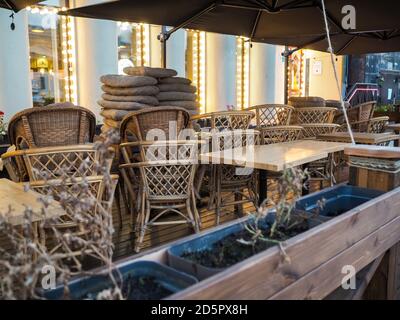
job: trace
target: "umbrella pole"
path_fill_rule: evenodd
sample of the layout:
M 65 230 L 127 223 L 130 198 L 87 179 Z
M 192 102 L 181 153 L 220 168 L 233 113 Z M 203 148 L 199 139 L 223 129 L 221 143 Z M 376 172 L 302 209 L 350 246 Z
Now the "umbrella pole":
M 166 26 L 162 26 L 162 31 L 158 36 L 158 40 L 160 40 L 162 46 L 161 49 L 161 57 L 162 67 L 165 68 L 167 67 L 167 41 L 169 37 Z

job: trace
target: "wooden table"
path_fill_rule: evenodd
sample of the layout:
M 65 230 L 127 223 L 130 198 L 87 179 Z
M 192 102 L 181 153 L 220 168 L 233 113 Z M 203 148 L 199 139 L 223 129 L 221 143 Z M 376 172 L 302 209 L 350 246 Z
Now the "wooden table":
M 259 145 L 201 154 L 200 159 L 202 163 L 227 164 L 252 168 L 260 169 L 259 178 L 259 193 L 260 203 L 267 197 L 267 171 L 279 172 L 286 168 L 303 165 L 307 163 L 326 158 L 331 153 L 343 151 L 345 147 L 349 145 L 348 143 L 319 141 L 313 140 L 299 140 L 297 141 L 265 145 Z
M 391 133 L 367 133 L 353 132 L 355 142 L 359 144 L 364 144 L 375 145 L 384 143 L 392 141 L 400 141 L 400 135 L 395 134 Z M 350 135 L 346 132 L 335 132 L 337 133 L 325 134 L 321 134 L 317 136 L 317 139 L 325 141 L 341 142 L 345 142 L 350 143 L 351 141 Z
M 397 134 L 399 134 L 400 132 L 400 123 L 393 123 L 395 124 L 390 124 L 386 126 L 386 129 L 392 130 Z M 399 145 L 399 140 L 396 140 L 395 143 L 395 147 L 398 147 L 400 144 Z
M 3 217 L 7 215 L 9 222 L 14 225 L 19 225 L 23 224 L 24 214 L 26 207 L 31 208 L 35 214 L 32 216 L 32 222 L 36 223 L 43 220 L 44 216 L 41 213 L 43 206 L 38 200 L 41 195 L 31 190 L 24 192 L 24 185 L 21 183 L 16 183 L 7 179 L 0 179 L 0 213 Z M 65 213 L 56 201 L 45 210 L 45 218 L 51 218 L 64 215 Z
M 388 124 L 385 128 L 392 130 L 397 134 L 400 133 L 400 123 L 394 123 L 392 124 Z

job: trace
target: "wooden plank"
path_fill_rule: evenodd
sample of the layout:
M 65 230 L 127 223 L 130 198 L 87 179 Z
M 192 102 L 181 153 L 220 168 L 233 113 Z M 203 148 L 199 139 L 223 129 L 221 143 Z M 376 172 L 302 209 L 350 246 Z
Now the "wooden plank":
M 350 265 L 354 267 L 357 272 L 374 260 L 400 240 L 400 234 L 398 231 L 400 228 L 400 217 L 397 217 L 347 249 L 324 263 L 320 266 L 297 281 L 271 297 L 271 299 L 322 299 L 340 285 L 342 280 L 345 275 L 342 272 L 342 267 L 346 265 Z
M 356 289 L 344 289 L 340 286 L 326 297 L 323 299 L 330 300 L 361 300 L 366 289 L 372 278 L 382 261 L 384 254 L 383 254 L 361 270 L 356 274 Z
M 351 156 L 368 157 L 384 159 L 400 159 L 400 148 L 396 147 L 390 147 L 371 145 L 356 145 L 354 146 L 346 147 L 343 154 Z
M 218 274 L 205 280 L 198 284 L 171 297 L 171 299 L 266 299 L 283 289 L 328 260 L 345 250 L 377 229 L 400 215 L 398 208 L 400 204 L 400 187 L 356 208 L 343 215 L 310 230 L 296 237 L 289 239 L 284 246 L 285 250 L 291 261 L 289 264 L 283 260 L 278 247 L 274 247 L 233 266 Z

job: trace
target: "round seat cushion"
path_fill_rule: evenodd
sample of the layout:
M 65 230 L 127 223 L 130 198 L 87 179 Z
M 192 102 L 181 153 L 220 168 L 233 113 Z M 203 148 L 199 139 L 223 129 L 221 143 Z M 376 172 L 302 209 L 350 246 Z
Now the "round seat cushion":
M 151 86 L 157 84 L 157 80 L 153 77 L 143 76 L 135 76 L 115 75 L 104 75 L 100 77 L 100 81 L 104 84 L 111 87 L 121 88 L 134 87 Z

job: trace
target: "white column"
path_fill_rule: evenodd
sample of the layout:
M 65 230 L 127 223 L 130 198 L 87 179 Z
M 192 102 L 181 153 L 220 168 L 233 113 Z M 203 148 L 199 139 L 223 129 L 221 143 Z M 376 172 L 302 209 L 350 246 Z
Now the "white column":
M 167 41 L 167 68 L 175 69 L 178 73 L 178 76 L 185 77 L 186 75 L 185 64 L 186 58 L 185 53 L 186 55 L 186 49 L 187 37 L 186 30 L 180 29 L 172 34 L 170 38 Z
M 283 60 L 280 56 L 283 47 L 259 43 L 253 43 L 253 46 L 250 50 L 250 105 L 255 105 L 269 103 L 283 103 L 284 99 L 284 64 Z
M 10 28 L 11 19 L 9 18 L 10 10 L 0 9 L 0 92 L 0 108 L 5 114 L 6 122 L 17 112 L 23 109 L 32 107 L 32 92 L 30 76 L 28 26 L 28 21 L 27 14 L 25 10 L 18 12 L 15 16 L 15 23 L 16 27 L 13 32 Z
M 161 26 L 150 25 L 150 66 L 153 67 L 161 67 L 162 62 L 161 51 L 162 47 L 160 42 L 157 37 L 161 32 Z
M 99 115 L 100 109 L 97 102 L 101 97 L 102 92 L 101 88 L 100 77 L 105 74 L 117 74 L 118 70 L 117 22 L 103 20 L 82 18 L 76 18 L 76 48 L 77 70 L 78 97 L 79 105 L 87 108 L 94 112 L 98 121 L 102 119 Z M 79 0 L 75 2 L 76 6 L 90 5 L 96 1 Z
M 227 110 L 227 105 L 236 105 L 236 37 L 212 33 L 207 33 L 206 41 L 206 112 Z

